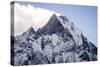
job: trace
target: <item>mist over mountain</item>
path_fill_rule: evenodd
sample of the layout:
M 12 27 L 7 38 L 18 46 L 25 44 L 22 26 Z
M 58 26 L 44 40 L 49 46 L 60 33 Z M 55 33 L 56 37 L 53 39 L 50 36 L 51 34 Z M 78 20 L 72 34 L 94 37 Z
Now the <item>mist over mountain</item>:
M 14 65 L 22 65 L 39 64 L 43 64 L 60 63 L 76 62 L 89 61 L 96 61 L 97 59 L 97 47 L 85 37 L 79 29 L 75 26 L 73 22 L 70 22 L 70 21 L 67 17 L 62 15 L 58 16 L 55 14 L 53 14 L 50 18 L 48 22 L 41 28 L 39 28 L 36 32 L 33 27 L 31 27 L 21 35 L 15 36 L 16 37 L 12 36 L 11 40 L 12 38 L 11 46 L 12 46 L 11 50 L 12 58 L 11 58 L 13 66 Z

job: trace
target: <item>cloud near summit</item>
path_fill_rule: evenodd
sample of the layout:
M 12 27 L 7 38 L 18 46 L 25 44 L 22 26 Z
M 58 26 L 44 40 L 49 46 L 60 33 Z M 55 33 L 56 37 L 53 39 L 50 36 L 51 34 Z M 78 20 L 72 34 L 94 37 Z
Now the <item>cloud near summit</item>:
M 14 24 L 15 29 L 14 27 L 15 33 L 14 31 L 15 35 L 19 35 L 26 31 L 29 27 L 33 27 L 35 30 L 39 30 L 37 29 L 40 28 L 44 26 L 48 21 L 52 15 L 52 14 L 56 13 L 54 14 L 60 15 L 60 14 L 54 11 L 43 8 L 35 7 L 34 6 L 29 4 L 25 5 L 20 4 L 16 3 L 14 5 L 14 17 L 15 15 L 14 20 L 14 22 L 15 26 Z

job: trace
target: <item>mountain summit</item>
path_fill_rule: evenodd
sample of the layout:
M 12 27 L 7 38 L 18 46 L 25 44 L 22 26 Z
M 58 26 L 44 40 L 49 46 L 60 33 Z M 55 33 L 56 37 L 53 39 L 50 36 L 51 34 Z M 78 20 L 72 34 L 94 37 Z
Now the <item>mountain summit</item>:
M 55 14 L 53 14 L 47 24 L 42 28 L 37 31 L 40 35 L 44 35 L 49 34 L 51 35 L 58 32 L 59 33 L 61 33 L 64 29 L 64 28 L 60 22 Z
M 89 61 L 96 61 L 97 59 L 97 47 L 89 41 L 75 25 L 71 22 L 70 21 L 66 16 L 58 16 L 55 14 L 53 14 L 49 20 L 46 25 L 45 25 L 41 28 L 36 31 L 31 27 L 25 32 L 21 35 L 14 37 L 12 41 L 15 41 L 13 42 L 12 43 L 13 46 L 12 51 L 12 57 L 14 57 L 15 58 L 11 58 L 14 63 L 11 64 L 16 65 L 21 65 L 38 64 L 43 64 L 60 63 L 76 62 Z

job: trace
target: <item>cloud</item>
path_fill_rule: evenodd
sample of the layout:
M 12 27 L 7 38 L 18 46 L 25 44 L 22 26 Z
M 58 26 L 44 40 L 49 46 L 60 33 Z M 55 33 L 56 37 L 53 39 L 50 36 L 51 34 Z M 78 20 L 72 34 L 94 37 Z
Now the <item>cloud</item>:
M 14 25 L 15 29 L 14 27 L 15 32 L 14 33 L 15 35 L 19 35 L 26 31 L 28 28 L 32 26 L 35 30 L 35 31 L 39 29 L 37 28 L 40 28 L 44 26 L 48 21 L 52 14 L 55 13 L 58 15 L 60 15 L 58 13 L 47 9 L 36 7 L 33 6 L 29 4 L 28 5 L 24 5 L 16 3 L 15 2 L 14 9 L 14 17 L 15 15 L 14 20 Z

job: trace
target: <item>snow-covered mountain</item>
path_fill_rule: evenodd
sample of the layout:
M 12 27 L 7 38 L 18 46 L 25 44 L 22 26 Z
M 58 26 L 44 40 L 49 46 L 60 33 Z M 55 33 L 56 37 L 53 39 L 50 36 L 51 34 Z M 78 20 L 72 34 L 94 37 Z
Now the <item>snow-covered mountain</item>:
M 57 16 L 54 14 L 53 14 L 47 24 L 40 28 L 36 31 L 31 27 L 25 32 L 21 35 L 15 36 L 16 37 L 12 36 L 11 39 L 11 64 L 14 65 L 22 65 L 39 64 L 43 64 L 60 63 L 74 62 L 89 61 L 96 61 L 97 59 L 97 47 L 89 41 L 75 25 L 71 22 L 70 21 L 66 16 Z

